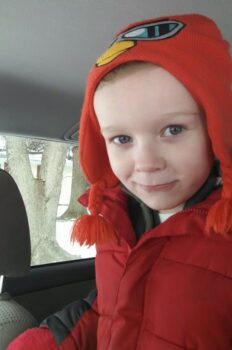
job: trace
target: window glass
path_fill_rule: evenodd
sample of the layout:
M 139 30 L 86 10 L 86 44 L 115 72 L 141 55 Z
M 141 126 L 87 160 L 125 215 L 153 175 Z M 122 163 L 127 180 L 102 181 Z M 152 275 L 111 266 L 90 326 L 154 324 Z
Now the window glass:
M 95 256 L 95 247 L 91 247 L 81 246 L 77 243 L 70 243 L 70 236 L 75 219 L 87 211 L 78 203 L 77 198 L 87 189 L 87 185 L 82 177 L 79 166 L 77 145 L 60 142 L 10 136 L 0 136 L 0 164 L 1 168 L 9 172 L 16 182 L 19 188 L 23 198 L 27 212 L 30 229 L 31 238 L 32 258 L 31 264 L 34 265 L 71 260 L 74 259 L 81 259 Z

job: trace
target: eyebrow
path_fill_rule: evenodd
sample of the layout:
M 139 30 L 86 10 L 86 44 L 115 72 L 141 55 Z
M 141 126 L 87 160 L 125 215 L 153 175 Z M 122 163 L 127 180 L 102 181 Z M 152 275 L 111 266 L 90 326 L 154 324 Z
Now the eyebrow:
M 189 121 L 190 122 L 194 122 L 198 119 L 195 117 L 200 117 L 198 118 L 203 119 L 203 111 L 199 110 L 200 111 L 186 111 L 172 112 L 164 114 L 163 114 L 159 120 L 159 121 L 162 120 L 162 117 L 167 118 L 167 122 L 169 123 L 169 118 L 177 118 L 177 121 L 179 116 L 181 118 L 186 117 L 192 117 Z M 186 122 L 189 120 L 184 120 L 184 122 Z M 175 123 L 176 121 L 174 120 L 173 122 Z M 165 123 L 165 120 L 164 121 Z
M 167 117 L 165 116 L 169 117 L 182 116 L 193 115 L 198 116 L 202 114 L 203 113 L 199 110 L 200 111 L 179 111 L 167 113 L 162 114 L 161 117 Z
M 166 121 L 162 119 L 166 117 L 167 117 L 167 119 L 171 117 L 176 117 L 181 116 L 179 117 L 188 116 L 197 116 L 202 115 L 201 111 L 197 112 L 185 111 L 177 111 L 175 112 L 166 113 L 162 115 L 161 115 L 159 119 L 157 120 L 158 124 L 160 121 L 164 121 L 164 122 Z M 101 133 L 104 132 L 119 132 L 121 128 L 121 127 L 118 128 L 114 126 L 107 126 L 100 129 Z
M 108 127 L 101 128 L 100 131 L 101 133 L 108 132 L 117 132 L 117 134 L 120 130 L 121 129 L 110 126 L 106 126 Z

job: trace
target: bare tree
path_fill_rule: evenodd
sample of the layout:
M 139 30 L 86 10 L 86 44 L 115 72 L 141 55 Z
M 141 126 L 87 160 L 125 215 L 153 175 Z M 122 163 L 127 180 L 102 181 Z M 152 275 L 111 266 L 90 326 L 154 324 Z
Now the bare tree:
M 40 168 L 36 176 L 33 175 L 30 163 L 28 151 L 28 143 L 22 139 L 17 137 L 7 136 L 6 141 L 7 157 L 9 170 L 17 183 L 23 197 L 28 215 L 31 236 L 32 256 L 32 264 L 38 264 L 47 262 L 51 262 L 73 258 L 73 256 L 61 248 L 56 241 L 56 226 L 57 212 L 61 189 L 63 172 L 68 148 L 67 143 L 49 142 L 43 142 L 43 145 L 39 145 L 40 151 L 43 150 L 41 164 Z M 77 209 L 71 209 L 72 205 L 70 204 L 69 208 L 67 212 L 69 217 L 75 217 L 78 211 Z M 73 191 L 78 192 L 75 183 L 75 179 L 72 186 Z M 75 176 L 76 169 L 78 165 L 73 166 L 73 176 Z M 76 195 L 74 192 L 71 196 L 71 202 Z M 36 149 L 35 143 L 32 148 Z
M 73 146 L 72 151 L 72 157 L 73 163 L 72 161 L 73 166 L 72 171 L 72 178 L 73 180 L 71 184 L 71 194 L 69 204 L 67 209 L 59 218 L 59 219 L 64 220 L 69 220 L 73 218 L 76 218 L 86 213 L 86 212 L 85 208 L 81 206 L 77 200 L 80 196 L 86 189 L 87 188 L 87 184 L 85 181 L 81 171 L 78 156 L 78 148 L 77 146 Z

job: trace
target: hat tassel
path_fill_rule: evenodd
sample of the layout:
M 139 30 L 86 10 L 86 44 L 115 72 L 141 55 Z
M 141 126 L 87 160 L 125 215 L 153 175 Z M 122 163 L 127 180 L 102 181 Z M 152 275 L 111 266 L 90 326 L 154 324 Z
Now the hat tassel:
M 112 241 L 116 241 L 116 235 L 114 230 L 111 224 L 100 214 L 100 210 L 102 205 L 103 199 L 103 192 L 105 188 L 105 185 L 103 181 L 100 181 L 91 186 L 90 190 L 89 199 L 89 207 L 90 215 L 85 215 L 78 219 L 74 224 L 71 236 L 71 242 L 77 241 L 81 245 L 86 245 L 90 246 L 96 244 L 103 244 Z
M 224 235 L 228 234 L 232 229 L 232 199 L 230 198 L 221 198 L 220 200 L 213 205 L 209 211 L 207 218 L 206 225 L 207 232 L 209 232 L 212 230 L 217 233 Z

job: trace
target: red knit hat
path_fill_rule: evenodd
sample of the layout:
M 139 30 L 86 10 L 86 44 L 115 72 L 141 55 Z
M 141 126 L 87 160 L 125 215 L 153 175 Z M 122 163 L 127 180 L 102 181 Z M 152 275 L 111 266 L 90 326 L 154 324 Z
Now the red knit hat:
M 102 243 L 114 237 L 113 230 L 100 214 L 104 189 L 116 186 L 119 182 L 113 173 L 110 166 L 103 137 L 101 136 L 99 127 L 93 107 L 93 97 L 97 86 L 102 78 L 114 68 L 127 62 L 136 61 L 144 61 L 156 64 L 167 70 L 186 86 L 189 91 L 199 104 L 203 107 L 207 121 L 207 127 L 215 156 L 219 160 L 223 181 L 222 198 L 210 209 L 207 219 L 207 231 L 213 229 L 215 232 L 225 234 L 232 230 L 232 100 L 231 96 L 232 66 L 228 43 L 223 39 L 219 30 L 212 20 L 202 15 L 192 14 L 165 17 L 138 22 L 127 27 L 119 33 L 107 51 L 102 54 L 89 74 L 81 118 L 80 129 L 80 162 L 87 181 L 91 184 L 89 202 L 89 210 L 91 215 L 85 216 L 77 221 L 73 230 L 72 239 L 90 245 L 96 243 Z

